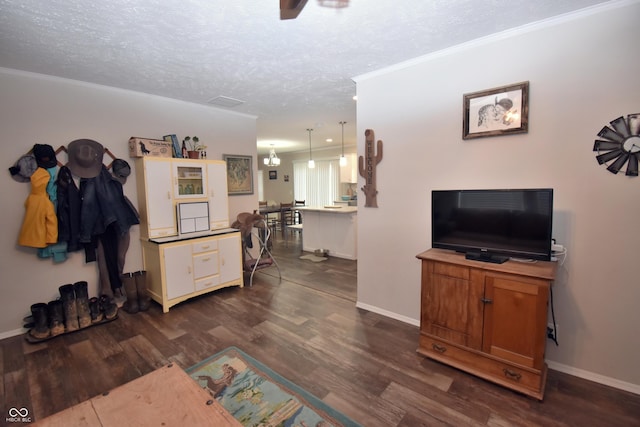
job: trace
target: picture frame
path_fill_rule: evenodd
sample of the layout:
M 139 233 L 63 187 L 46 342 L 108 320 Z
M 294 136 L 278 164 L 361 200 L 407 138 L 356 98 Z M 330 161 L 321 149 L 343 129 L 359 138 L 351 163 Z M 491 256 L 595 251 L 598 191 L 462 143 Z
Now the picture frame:
M 525 81 L 481 91 L 463 94 L 463 132 L 462 136 L 464 140 L 476 138 L 514 134 L 528 132 L 528 114 L 529 82 Z
M 273 170 L 270 170 L 269 173 L 269 179 L 272 180 L 276 180 L 277 178 L 277 171 Z
M 228 195 L 248 195 L 254 193 L 253 184 L 253 175 L 252 156 L 241 155 L 223 154 L 223 159 L 225 160 L 227 168 L 227 179 Z

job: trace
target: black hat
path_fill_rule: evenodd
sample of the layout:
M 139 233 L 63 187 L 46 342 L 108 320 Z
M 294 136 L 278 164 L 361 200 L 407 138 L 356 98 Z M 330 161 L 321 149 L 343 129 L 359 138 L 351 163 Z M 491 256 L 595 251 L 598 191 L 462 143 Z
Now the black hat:
M 38 167 L 35 157 L 32 155 L 24 155 L 19 158 L 13 166 L 9 168 L 12 178 L 18 182 L 27 183 L 25 182 L 30 182 L 30 177 L 35 171 Z
M 131 171 L 130 165 L 125 160 L 121 159 L 115 159 L 112 164 L 113 175 L 118 178 L 126 178 L 130 175 Z
M 55 152 L 52 146 L 45 144 L 35 144 L 32 151 L 35 158 L 39 167 L 47 169 L 53 167 L 57 165 L 57 161 Z

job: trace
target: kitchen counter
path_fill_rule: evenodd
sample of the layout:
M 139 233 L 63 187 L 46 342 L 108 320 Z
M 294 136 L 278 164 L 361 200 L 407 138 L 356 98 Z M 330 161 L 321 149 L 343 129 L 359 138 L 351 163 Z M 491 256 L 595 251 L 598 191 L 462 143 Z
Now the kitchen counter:
M 353 260 L 357 260 L 357 206 L 333 206 L 331 207 L 295 207 L 301 212 L 303 220 L 303 251 L 314 251 L 320 249 L 328 250 L 328 255 Z
M 346 214 L 357 213 L 357 206 L 350 206 L 330 205 L 332 206 L 316 207 L 309 207 L 305 206 L 301 207 L 297 207 L 294 209 L 306 212 L 321 212 L 342 214 Z

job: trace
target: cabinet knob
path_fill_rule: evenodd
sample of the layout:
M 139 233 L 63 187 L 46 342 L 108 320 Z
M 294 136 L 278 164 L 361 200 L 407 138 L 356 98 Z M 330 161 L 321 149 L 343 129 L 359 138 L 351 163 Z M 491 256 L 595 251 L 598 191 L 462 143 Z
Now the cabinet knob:
M 503 372 L 505 376 L 506 377 L 513 380 L 518 381 L 520 380 L 522 375 L 521 374 L 510 370 L 504 367 Z
M 481 298 L 481 302 L 485 304 L 490 304 L 494 301 L 491 299 L 485 298 Z
M 437 343 L 432 343 L 432 346 L 433 350 L 439 353 L 443 353 L 446 352 L 447 348 Z

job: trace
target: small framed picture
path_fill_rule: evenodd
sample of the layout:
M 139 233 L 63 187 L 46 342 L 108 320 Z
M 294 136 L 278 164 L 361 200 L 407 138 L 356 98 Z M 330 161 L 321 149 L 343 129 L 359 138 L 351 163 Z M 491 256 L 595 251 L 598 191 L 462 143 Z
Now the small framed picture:
M 528 132 L 528 108 L 529 82 L 527 81 L 463 95 L 463 139 L 468 139 Z
M 252 156 L 240 155 L 232 155 L 224 154 L 222 158 L 226 161 L 227 167 L 227 175 L 228 195 L 238 195 L 253 194 L 253 177 Z
M 272 180 L 276 180 L 277 178 L 277 171 L 275 170 L 270 170 L 269 173 L 269 179 Z

